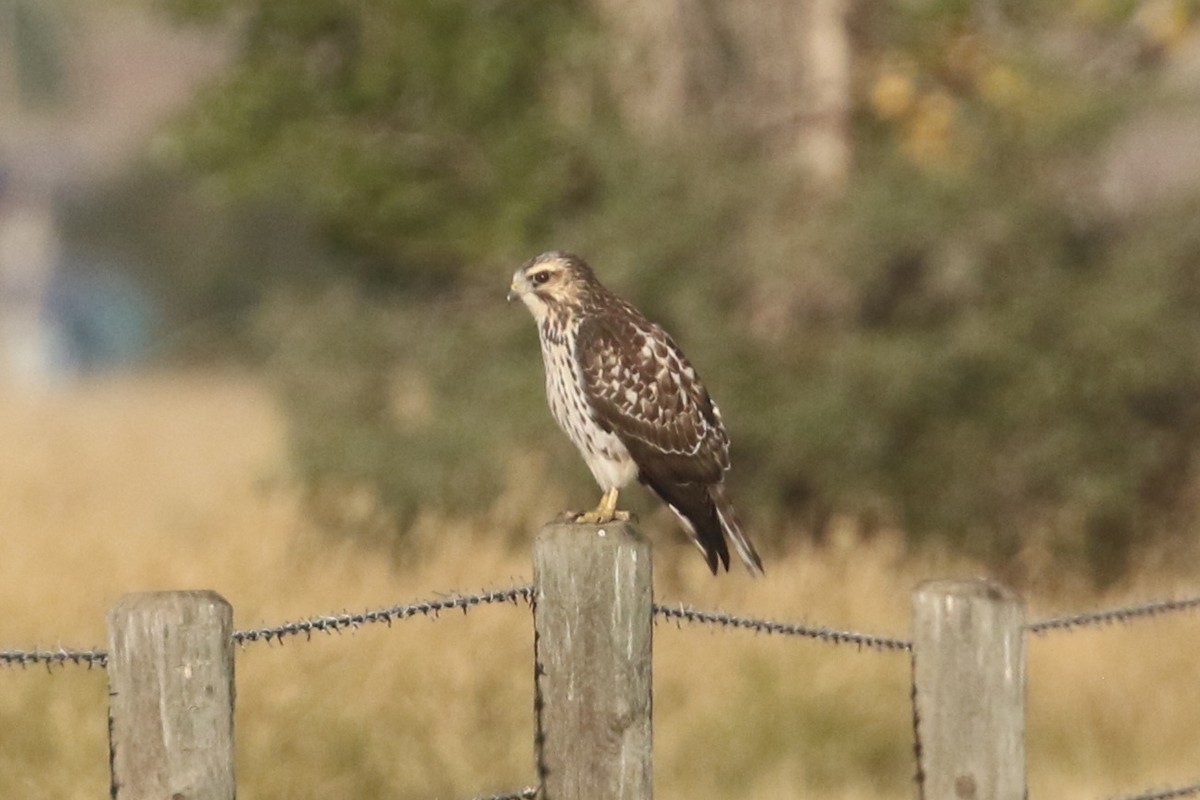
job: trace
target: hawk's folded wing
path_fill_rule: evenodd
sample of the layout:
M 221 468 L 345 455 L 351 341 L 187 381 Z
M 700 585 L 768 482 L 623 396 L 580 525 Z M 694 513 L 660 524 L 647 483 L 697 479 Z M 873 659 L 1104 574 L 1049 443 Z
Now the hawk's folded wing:
M 620 438 L 650 483 L 665 480 L 675 483 L 718 483 L 729 466 L 728 440 L 719 411 L 689 363 L 669 336 L 660 327 L 633 314 L 606 314 L 586 318 L 580 325 L 575 349 L 586 394 L 597 422 Z

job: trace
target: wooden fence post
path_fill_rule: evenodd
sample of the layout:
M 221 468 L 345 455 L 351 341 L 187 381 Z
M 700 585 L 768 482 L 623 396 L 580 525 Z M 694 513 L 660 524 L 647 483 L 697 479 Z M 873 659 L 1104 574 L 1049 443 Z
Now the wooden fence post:
M 1025 666 L 1024 609 L 1021 599 L 1000 585 L 985 581 L 937 581 L 920 584 L 913 594 L 913 661 L 914 713 L 920 797 L 924 800 L 1022 800 L 1026 795 L 1024 740 L 1025 716 Z
M 535 615 L 535 696 L 537 769 L 541 787 L 540 800 L 649 800 L 652 796 L 651 714 L 652 582 L 651 550 L 647 541 L 628 523 L 616 522 L 605 525 L 554 523 L 544 526 L 534 545 Z
M 232 608 L 219 594 L 207 591 L 132 593 L 121 598 L 108 615 L 110 716 L 111 797 L 129 800 L 233 800 L 235 793 L 233 762 L 233 673 Z

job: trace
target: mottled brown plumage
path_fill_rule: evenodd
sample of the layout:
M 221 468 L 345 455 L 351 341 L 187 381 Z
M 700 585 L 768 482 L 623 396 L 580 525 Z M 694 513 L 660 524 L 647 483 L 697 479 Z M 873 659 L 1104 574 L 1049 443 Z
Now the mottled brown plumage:
M 638 310 L 603 287 L 584 260 L 555 250 L 528 261 L 515 273 L 509 297 L 522 299 L 537 320 L 546 376 L 547 395 L 553 416 L 580 451 L 605 494 L 596 510 L 580 516 L 582 521 L 605 522 L 622 515 L 616 509 L 617 491 L 634 477 L 655 492 L 680 519 L 715 574 L 719 564 L 729 569 L 729 539 L 752 574 L 762 574 L 762 561 L 741 530 L 723 484 L 729 465 L 729 441 L 718 409 L 680 349 L 661 327 L 647 320 Z

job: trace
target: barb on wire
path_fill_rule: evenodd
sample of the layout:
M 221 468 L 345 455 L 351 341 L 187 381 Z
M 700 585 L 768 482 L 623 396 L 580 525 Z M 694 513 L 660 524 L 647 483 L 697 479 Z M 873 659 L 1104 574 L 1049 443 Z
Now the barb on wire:
M 394 621 L 419 616 L 435 617 L 445 611 L 460 610 L 465 613 L 477 606 L 500 603 L 516 604 L 519 600 L 532 601 L 534 589 L 532 584 L 527 583 L 503 589 L 486 591 L 474 594 L 457 594 L 434 600 L 425 600 L 362 612 L 320 616 L 274 626 L 235 631 L 233 635 L 234 642 L 240 645 L 255 641 L 280 642 L 286 637 L 302 635 L 309 639 L 316 632 L 332 633 L 373 623 L 384 623 L 389 625 Z
M 1063 630 L 1125 622 L 1177 612 L 1200 609 L 1200 596 L 1173 600 L 1153 601 L 1133 606 L 1049 618 L 1027 624 L 1025 629 L 1031 633 L 1040 634 L 1052 631 Z
M 911 651 L 912 645 L 910 640 L 821 626 L 746 617 L 718 611 L 701 611 L 681 604 L 677 605 L 654 604 L 654 615 L 676 622 L 738 628 L 762 633 L 804 637 L 837 644 L 852 644 L 859 647 L 883 651 Z
M 527 787 L 517 791 L 506 793 L 492 795 L 485 797 L 478 797 L 473 800 L 535 800 L 539 792 L 539 787 Z
M 1193 797 L 1200 796 L 1200 783 L 1163 790 L 1149 790 L 1138 795 L 1122 798 L 1119 800 L 1175 800 L 1176 798 Z
M 16 666 L 25 667 L 33 665 L 44 665 L 48 668 L 70 664 L 102 668 L 107 666 L 108 655 L 105 650 L 93 648 L 87 650 L 59 648 L 51 650 L 0 650 L 0 664 L 11 667 Z

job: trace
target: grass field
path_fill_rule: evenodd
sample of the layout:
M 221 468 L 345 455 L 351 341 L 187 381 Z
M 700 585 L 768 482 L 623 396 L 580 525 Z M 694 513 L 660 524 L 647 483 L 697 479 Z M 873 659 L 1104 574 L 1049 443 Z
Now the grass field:
M 488 515 L 462 520 L 422 519 L 417 523 L 415 557 L 397 562 L 319 536 L 285 479 L 281 423 L 263 387 L 251 377 L 221 374 L 163 376 L 96 384 L 38 398 L 0 395 L 0 648 L 102 645 L 105 611 L 126 591 L 211 587 L 231 600 L 239 628 L 396 603 L 444 591 L 503 586 L 530 576 L 526 541 L 511 536 L 514 526 L 533 527 L 560 498 L 538 498 L 537 481 L 519 481 Z M 245 798 L 374 798 L 455 800 L 526 785 L 532 780 L 532 647 L 528 609 L 496 606 L 431 622 L 423 619 L 283 644 L 246 646 L 237 661 L 239 796 Z M 802 640 L 660 625 L 655 636 L 655 795 L 660 798 L 912 798 L 908 657 Z M 1031 640 L 1028 736 L 1031 798 L 1105 798 L 1200 779 L 1199 615 L 1178 615 L 1149 622 Z M 656 543 L 659 599 L 907 636 L 908 593 L 923 578 L 976 575 L 978 567 L 945 556 L 907 553 L 896 536 L 880 535 L 866 543 L 845 532 L 819 548 L 803 544 L 768 564 L 768 578 L 755 582 L 738 572 L 713 580 L 688 544 L 661 537 Z M 108 794 L 104 673 L 98 669 L 0 669 L 0 798 L 98 798 Z M 1175 570 L 1145 570 L 1119 589 L 1098 597 L 1064 579 L 1031 600 L 1031 616 L 1187 592 L 1200 584 Z M 547 424 L 546 446 L 562 446 Z

